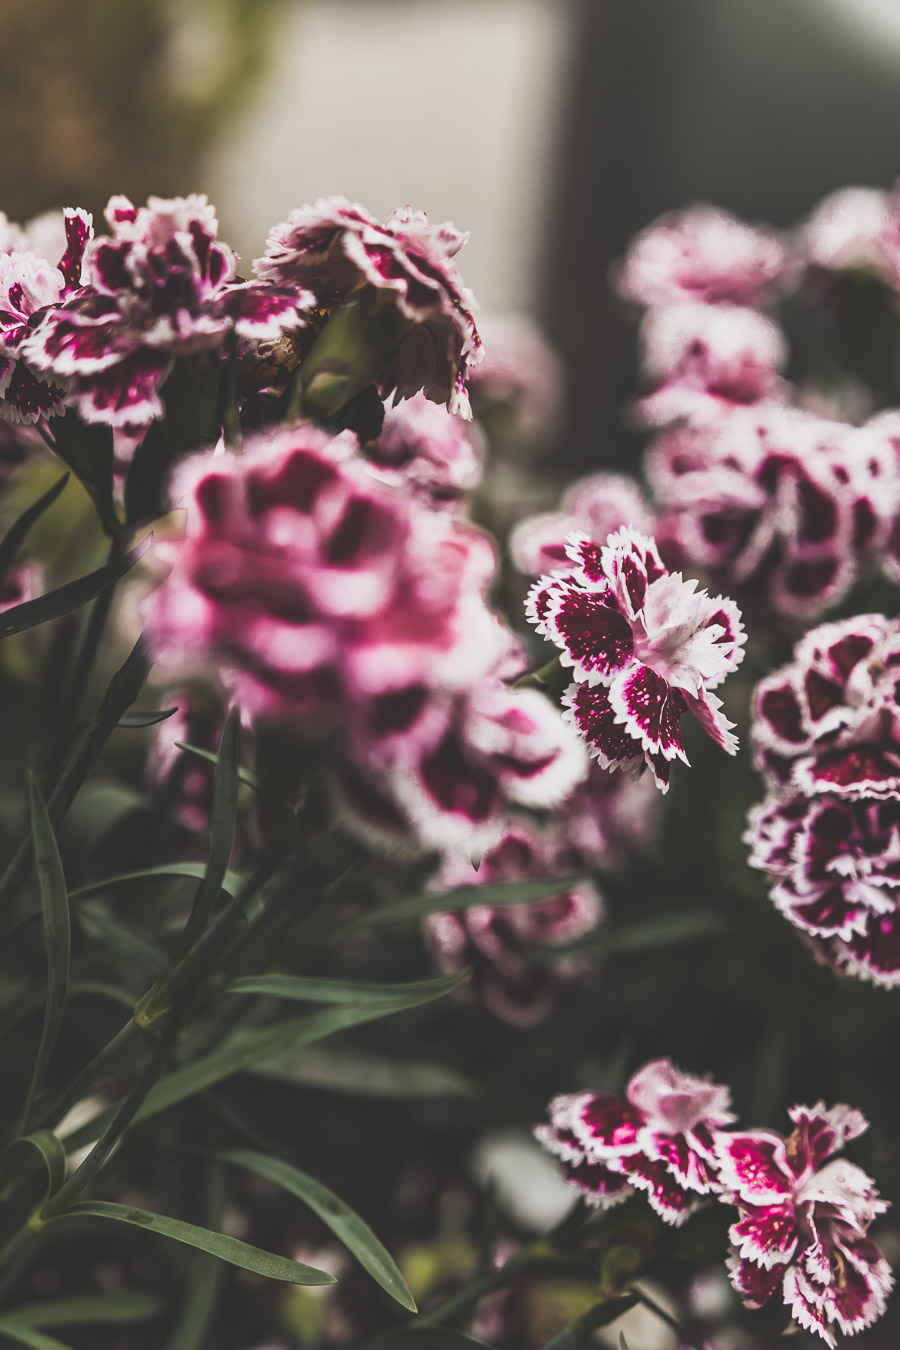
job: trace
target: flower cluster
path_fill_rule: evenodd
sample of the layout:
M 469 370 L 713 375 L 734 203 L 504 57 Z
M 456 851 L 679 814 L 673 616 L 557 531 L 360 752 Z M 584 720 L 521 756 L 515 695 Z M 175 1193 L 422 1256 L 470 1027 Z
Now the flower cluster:
M 577 738 L 548 700 L 534 690 L 511 690 L 505 677 L 518 673 L 522 660 L 512 636 L 485 603 L 495 564 L 492 547 L 479 531 L 379 481 L 348 432 L 335 438 L 307 424 L 249 444 L 242 456 L 207 454 L 186 461 L 175 478 L 172 501 L 186 509 L 185 534 L 162 548 L 172 570 L 147 601 L 147 635 L 161 672 L 179 680 L 214 670 L 248 717 L 293 728 L 306 738 L 332 734 L 340 739 L 339 793 L 349 813 L 363 831 L 399 845 L 486 847 L 500 839 L 508 801 L 546 807 L 563 798 L 586 773 L 586 758 Z
M 585 963 L 564 955 L 551 963 L 528 963 L 521 955 L 527 948 L 569 943 L 594 927 L 602 915 L 602 903 L 591 884 L 580 883 L 543 901 L 507 906 L 475 906 L 462 911 L 435 913 L 425 921 L 426 936 L 442 968 L 450 972 L 468 967 L 473 977 L 469 987 L 495 1014 L 522 1026 L 533 1025 L 545 1015 L 558 980 L 584 972 Z M 433 883 L 439 889 L 556 877 L 571 869 L 571 860 L 564 845 L 554 834 L 521 821 L 509 826 L 500 842 L 482 856 L 478 868 L 462 856 L 449 854 Z
M 661 789 L 668 787 L 671 763 L 677 757 L 688 763 L 679 729 L 682 715 L 689 710 L 711 738 L 731 755 L 738 746 L 713 690 L 741 662 L 745 637 L 735 602 L 722 597 L 713 598 L 663 565 L 653 540 L 626 526 L 601 546 L 586 535 L 573 532 L 565 544 L 571 568 L 539 579 L 529 592 L 528 615 L 540 633 L 561 649 L 560 664 L 573 670 L 574 682 L 563 697 L 570 718 L 603 768 L 648 766 Z
M 755 694 L 753 734 L 757 763 L 768 783 L 768 798 L 751 814 L 749 837 L 752 865 L 768 872 L 774 881 L 772 897 L 779 910 L 802 931 L 819 956 L 837 969 L 889 987 L 900 982 L 900 674 L 900 625 L 879 615 L 864 615 L 815 628 L 797 645 L 793 663 L 761 681 Z
M 862 1114 L 846 1106 L 797 1106 L 789 1113 L 795 1129 L 787 1139 L 769 1130 L 734 1131 L 728 1088 L 682 1072 L 665 1058 L 648 1063 L 629 1080 L 624 1098 L 610 1093 L 583 1092 L 557 1098 L 549 1106 L 549 1122 L 536 1127 L 537 1138 L 561 1160 L 563 1177 L 592 1204 L 607 1208 L 639 1190 L 665 1222 L 678 1226 L 709 1198 L 737 1207 L 737 1218 L 730 1230 L 732 1249 L 728 1264 L 733 1283 L 749 1307 L 761 1307 L 780 1291 L 793 1319 L 835 1348 L 834 1328 L 853 1335 L 881 1316 L 894 1281 L 889 1266 L 867 1231 L 872 1220 L 887 1209 L 870 1178 L 857 1166 L 832 1156 L 868 1127 Z

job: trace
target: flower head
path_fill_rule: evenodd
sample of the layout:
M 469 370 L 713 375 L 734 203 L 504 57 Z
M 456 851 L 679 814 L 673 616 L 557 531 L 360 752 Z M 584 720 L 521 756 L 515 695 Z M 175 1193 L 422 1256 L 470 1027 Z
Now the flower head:
M 529 595 L 528 616 L 542 634 L 561 650 L 561 665 L 571 667 L 575 680 L 563 698 L 570 717 L 603 767 L 636 766 L 645 761 L 665 791 L 671 761 L 677 757 L 688 763 L 679 731 L 682 714 L 691 710 L 706 732 L 730 754 L 738 745 L 712 691 L 741 662 L 745 637 L 737 608 L 731 600 L 698 591 L 696 583 L 666 571 L 653 540 L 627 527 L 616 532 L 602 548 L 585 536 L 572 533 L 567 544 L 571 570 L 539 579 Z
M 624 1099 L 613 1094 L 584 1092 L 556 1098 L 550 1105 L 550 1122 L 537 1127 L 537 1138 L 562 1160 L 564 1178 L 580 1189 L 592 1203 L 606 1207 L 626 1198 L 635 1189 L 644 1192 L 652 1208 L 669 1224 L 682 1224 L 705 1197 L 718 1191 L 715 1143 L 716 1133 L 734 1121 L 728 1089 L 680 1071 L 666 1058 L 648 1063 L 629 1080 Z
M 842 1104 L 827 1110 L 821 1102 L 810 1108 L 797 1106 L 789 1113 L 795 1129 L 787 1138 L 767 1130 L 719 1134 L 717 1156 L 725 1202 L 737 1205 L 739 1218 L 729 1231 L 733 1245 L 730 1266 L 733 1283 L 749 1306 L 761 1307 L 780 1291 L 794 1321 L 816 1333 L 832 1348 L 836 1347 L 835 1328 L 848 1336 L 869 1327 L 882 1313 L 894 1281 L 889 1266 L 867 1232 L 873 1218 L 887 1209 L 870 1178 L 857 1166 L 832 1156 L 868 1126 L 860 1113 Z
M 295 210 L 270 232 L 265 255 L 255 263 L 259 278 L 278 285 L 300 285 L 314 293 L 317 307 L 329 310 L 340 304 L 358 287 L 368 285 L 388 296 L 409 326 L 392 361 L 379 378 L 380 391 L 385 398 L 394 391 L 400 400 L 421 391 L 432 401 L 446 403 L 450 411 L 467 418 L 471 415 L 466 387 L 467 369 L 482 359 L 481 341 L 472 316 L 475 300 L 462 282 L 452 259 L 468 239 L 450 223 L 430 225 L 425 214 L 407 207 L 393 211 L 382 226 L 365 208 L 335 196 Z
M 898 197 L 878 189 L 847 187 L 830 194 L 819 204 L 801 231 L 800 240 L 808 262 L 826 271 L 866 270 L 873 273 L 890 286 L 900 287 L 900 236 L 898 232 Z
M 576 481 L 564 494 L 558 510 L 529 517 L 519 522 L 512 531 L 509 540 L 510 553 L 517 568 L 527 576 L 536 578 L 546 573 L 571 571 L 572 562 L 567 551 L 568 536 L 574 531 L 582 532 L 594 539 L 604 539 L 624 526 L 630 526 L 642 533 L 652 533 L 653 516 L 637 483 L 631 477 L 603 471 Z
M 435 509 L 452 510 L 466 493 L 480 482 L 483 447 L 479 431 L 417 393 L 411 398 L 386 411 L 383 430 L 379 436 L 365 447 L 366 456 L 374 474 L 383 481 L 397 485 Z

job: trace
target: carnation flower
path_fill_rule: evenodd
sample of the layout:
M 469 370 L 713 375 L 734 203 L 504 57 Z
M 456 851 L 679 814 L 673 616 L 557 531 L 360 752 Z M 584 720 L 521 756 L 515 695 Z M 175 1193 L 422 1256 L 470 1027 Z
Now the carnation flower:
M 834 1350 L 836 1329 L 849 1336 L 870 1326 L 883 1312 L 894 1280 L 887 1262 L 866 1232 L 873 1218 L 887 1209 L 871 1179 L 855 1165 L 832 1156 L 868 1127 L 861 1113 L 842 1104 L 827 1110 L 821 1101 L 812 1107 L 796 1106 L 789 1114 L 795 1128 L 787 1139 L 767 1129 L 718 1135 L 717 1152 L 724 1201 L 738 1205 L 739 1219 L 729 1230 L 733 1248 L 729 1264 L 733 1283 L 749 1307 L 761 1307 L 780 1291 L 793 1319 L 802 1327 L 817 1334 Z
M 468 419 L 471 415 L 466 387 L 467 370 L 482 359 L 482 345 L 471 313 L 476 301 L 462 282 L 452 260 L 468 238 L 451 224 L 430 225 L 424 212 L 414 212 L 409 206 L 394 211 L 382 226 L 365 208 L 334 196 L 292 211 L 287 220 L 270 230 L 265 255 L 254 264 L 261 279 L 280 285 L 300 284 L 313 292 L 319 308 L 330 310 L 343 303 L 354 290 L 367 284 L 386 295 L 409 325 L 392 360 L 377 379 L 383 397 L 395 392 L 399 400 L 422 390 L 427 398 Z
M 375 476 L 399 487 L 437 510 L 454 509 L 464 494 L 479 484 L 484 450 L 479 431 L 417 393 L 408 400 L 386 411 L 383 430 L 378 438 L 365 446 L 365 454 Z
M 697 590 L 697 583 L 665 570 L 653 540 L 627 527 L 613 534 L 603 548 L 577 532 L 570 535 L 567 548 L 572 565 L 571 571 L 541 578 L 530 591 L 526 612 L 539 631 L 561 650 L 560 664 L 571 667 L 575 680 L 563 697 L 570 719 L 586 740 L 590 753 L 606 768 L 649 766 L 661 789 L 667 789 L 671 761 L 677 757 L 687 763 L 679 723 L 685 710 L 692 712 L 708 735 L 730 754 L 736 753 L 737 741 L 713 691 L 742 660 L 745 636 L 735 602 Z
M 48 312 L 25 346 L 25 358 L 39 370 L 68 385 L 68 397 L 84 420 L 120 428 L 142 427 L 164 414 L 160 390 L 176 356 L 221 347 L 230 333 L 244 340 L 271 340 L 302 326 L 313 297 L 295 285 L 274 286 L 237 280 L 234 253 L 217 239 L 218 221 L 205 196 L 193 194 L 185 198 L 149 198 L 147 205 L 138 209 L 122 195 L 111 198 L 105 214 L 113 236 L 95 239 L 87 248 L 84 267 L 86 286 L 58 308 Z
M 584 781 L 578 784 L 555 813 L 554 819 L 558 828 L 564 830 L 567 842 L 577 865 L 592 867 L 611 868 L 621 864 L 627 850 L 652 838 L 659 823 L 659 797 L 651 777 L 645 774 L 635 779 L 627 775 L 609 773 L 594 759 Z
M 425 921 L 425 933 L 441 967 L 448 972 L 470 967 L 473 979 L 466 988 L 498 1015 L 521 1026 L 535 1025 L 546 1013 L 559 980 L 585 971 L 585 963 L 564 955 L 551 963 L 529 963 L 523 959 L 523 948 L 568 943 L 596 926 L 602 914 L 602 904 L 592 885 L 583 883 L 537 903 L 507 906 L 477 906 L 454 912 L 435 913 Z M 548 878 L 570 871 L 571 861 L 558 839 L 522 821 L 509 825 L 499 843 L 482 855 L 477 871 L 469 860 L 459 855 L 447 855 L 433 884 L 439 889 Z
M 810 264 L 828 271 L 859 269 L 871 271 L 887 284 L 896 288 L 900 283 L 900 240 L 897 196 L 881 190 L 856 187 L 847 187 L 827 196 L 817 207 L 800 233 L 800 241 Z
M 623 526 L 630 526 L 642 533 L 652 533 L 653 516 L 637 483 L 625 475 L 602 472 L 578 480 L 565 492 L 557 511 L 538 514 L 520 521 L 511 532 L 509 542 L 510 553 L 517 568 L 527 576 L 536 578 L 546 573 L 570 571 L 572 563 L 566 549 L 567 539 L 571 531 L 580 531 L 595 539 L 605 539 Z
M 897 482 L 894 447 L 888 429 L 876 423 L 860 428 L 825 420 L 803 412 L 764 405 L 756 409 L 733 413 L 708 426 L 672 428 L 658 437 L 649 455 L 648 474 L 659 505 L 657 534 L 664 556 L 675 565 L 704 569 L 720 585 L 763 614 L 804 621 L 841 601 L 865 564 L 883 548 L 895 509 Z
M 781 331 L 771 319 L 749 308 L 685 303 L 652 309 L 644 318 L 640 333 L 642 370 L 654 392 L 641 399 L 635 408 L 643 424 L 662 427 L 680 420 L 705 423 L 731 409 L 783 397 L 783 384 L 778 374 L 788 353 Z
M 789 274 L 788 258 L 783 244 L 772 231 L 747 225 L 719 208 L 700 204 L 688 210 L 665 215 L 635 237 L 624 260 L 614 272 L 615 289 L 624 298 L 644 307 L 669 305 L 684 300 L 696 300 L 706 304 L 763 305 L 771 301 Z
M 682 1072 L 666 1058 L 648 1063 L 629 1080 L 624 1099 L 611 1093 L 584 1092 L 556 1098 L 550 1105 L 550 1123 L 538 1126 L 535 1133 L 544 1146 L 562 1160 L 564 1178 L 579 1189 L 592 1204 L 608 1207 L 638 1190 L 644 1192 L 652 1208 L 669 1224 L 680 1225 L 698 1208 L 704 1198 L 719 1191 L 715 1145 L 716 1133 L 734 1121 L 728 1088 Z

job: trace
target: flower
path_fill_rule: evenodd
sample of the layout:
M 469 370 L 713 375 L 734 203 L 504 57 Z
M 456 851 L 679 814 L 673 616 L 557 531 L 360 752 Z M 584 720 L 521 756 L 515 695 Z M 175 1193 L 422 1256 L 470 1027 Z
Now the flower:
M 571 531 L 580 531 L 595 539 L 604 539 L 623 526 L 631 526 L 642 533 L 652 533 L 653 516 L 637 483 L 625 475 L 602 472 L 578 480 L 565 493 L 557 511 L 538 514 L 520 521 L 511 532 L 509 542 L 510 553 L 517 568 L 527 576 L 536 578 L 546 573 L 571 570 L 571 560 L 566 550 L 566 541 Z
M 800 242 L 809 263 L 828 272 L 860 269 L 872 272 L 889 286 L 900 287 L 900 250 L 898 197 L 882 190 L 848 186 L 830 194 L 820 202 L 800 232 Z
M 762 405 L 725 416 L 707 426 L 671 428 L 658 437 L 649 454 L 648 473 L 658 504 L 657 536 L 663 555 L 674 565 L 705 569 L 717 583 L 764 616 L 806 621 L 839 602 L 868 562 L 883 549 L 895 510 L 898 481 L 890 429 L 875 422 L 860 429 L 791 409 Z
M 123 196 L 112 196 L 105 212 L 113 236 L 94 239 L 85 251 L 85 287 L 71 295 L 60 307 L 47 312 L 26 345 L 24 355 L 38 370 L 68 385 L 68 398 L 84 421 L 120 428 L 143 427 L 165 413 L 159 390 L 178 355 L 221 347 L 232 331 L 239 340 L 271 340 L 302 326 L 313 297 L 297 286 L 277 286 L 239 281 L 235 273 L 235 254 L 217 239 L 218 221 L 205 196 L 193 194 L 185 198 L 149 198 L 146 207 L 137 208 Z
M 521 1026 L 535 1025 L 547 1012 L 557 983 L 586 969 L 584 962 L 563 955 L 551 964 L 530 964 L 521 958 L 523 947 L 566 944 L 595 927 L 602 915 L 602 902 L 590 883 L 582 883 L 536 903 L 497 907 L 489 904 L 456 911 L 435 913 L 425 920 L 425 934 L 442 969 L 449 972 L 469 967 L 473 974 L 468 988 L 499 1016 Z M 433 885 L 440 889 L 549 878 L 569 871 L 570 861 L 560 841 L 522 820 L 508 825 L 500 842 L 483 855 L 477 870 L 467 858 L 457 854 L 447 855 Z
M 725 305 L 714 306 L 688 302 L 652 309 L 645 315 L 640 332 L 642 372 L 654 391 L 640 400 L 635 409 L 641 421 L 648 426 L 665 426 L 677 421 L 707 422 L 732 409 L 769 400 L 783 400 L 783 384 L 778 374 L 788 355 L 782 332 L 770 318 L 752 309 Z
M 365 453 L 374 475 L 383 481 L 397 485 L 435 509 L 452 510 L 464 495 L 479 483 L 484 452 L 482 439 L 476 428 L 469 426 L 419 393 L 395 407 L 387 409 L 382 434 L 365 446 Z
M 682 1072 L 667 1058 L 646 1063 L 628 1082 L 624 1099 L 612 1093 L 583 1092 L 556 1098 L 550 1105 L 550 1122 L 537 1127 L 535 1133 L 544 1146 L 562 1160 L 564 1178 L 584 1193 L 590 1203 L 606 1207 L 625 1199 L 636 1189 L 645 1193 L 650 1206 L 668 1223 L 680 1226 L 699 1206 L 704 1198 L 719 1191 L 715 1144 L 716 1133 L 734 1121 L 728 1088 Z
M 682 713 L 690 710 L 710 737 L 731 755 L 738 745 L 713 691 L 742 660 L 745 636 L 735 602 L 696 590 L 697 584 L 665 570 L 653 540 L 625 526 L 602 547 L 574 531 L 567 542 L 571 571 L 541 578 L 531 589 L 526 607 L 529 620 L 561 650 L 560 664 L 573 669 L 574 681 L 563 696 L 568 715 L 603 768 L 648 766 L 664 792 L 668 784 L 671 761 L 677 757 L 688 763 L 679 731 Z
M 635 237 L 623 262 L 614 270 L 614 285 L 623 298 L 645 307 L 669 305 L 684 300 L 697 300 L 706 304 L 763 305 L 771 301 L 791 272 L 785 247 L 773 231 L 747 225 L 719 208 L 700 204 L 685 211 L 666 214 Z
M 476 417 L 485 421 L 492 442 L 519 450 L 548 442 L 558 429 L 561 418 L 564 388 L 564 374 L 560 358 L 533 320 L 523 314 L 482 315 L 480 329 L 485 341 L 483 360 L 471 368 L 468 385 Z
M 733 1283 L 749 1307 L 763 1307 L 779 1289 L 796 1323 L 817 1334 L 834 1350 L 834 1327 L 848 1336 L 867 1328 L 882 1314 L 894 1280 L 887 1262 L 866 1232 L 873 1218 L 887 1209 L 870 1178 L 857 1166 L 832 1156 L 868 1127 L 861 1113 L 842 1104 L 827 1110 L 821 1101 L 812 1107 L 796 1106 L 789 1113 L 795 1128 L 787 1139 L 767 1129 L 718 1135 L 717 1155 L 724 1202 L 737 1205 L 739 1218 L 729 1231 L 733 1246 L 729 1266 Z
M 446 403 L 450 411 L 469 419 L 471 415 L 466 387 L 467 369 L 482 360 L 482 345 L 471 313 L 476 301 L 463 284 L 452 260 L 468 238 L 449 223 L 430 225 L 424 212 L 414 212 L 409 206 L 394 211 L 382 225 L 361 206 L 336 196 L 297 209 L 269 232 L 266 254 L 254 264 L 260 279 L 279 285 L 298 284 L 313 291 L 317 307 L 329 310 L 343 303 L 356 288 L 367 285 L 383 293 L 409 325 L 392 360 L 379 376 L 378 385 L 383 398 L 395 391 L 399 400 L 421 391 L 432 401 Z

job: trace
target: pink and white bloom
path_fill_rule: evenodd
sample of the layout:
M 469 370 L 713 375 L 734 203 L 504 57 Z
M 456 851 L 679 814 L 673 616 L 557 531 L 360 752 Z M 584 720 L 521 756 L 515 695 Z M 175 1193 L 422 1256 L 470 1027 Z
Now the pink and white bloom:
M 550 1121 L 534 1131 L 543 1145 L 562 1160 L 564 1178 L 579 1189 L 591 1203 L 607 1208 L 638 1190 L 644 1193 L 651 1207 L 668 1223 L 679 1226 L 710 1196 L 720 1191 L 715 1142 L 717 1133 L 734 1121 L 728 1088 L 680 1071 L 668 1058 L 648 1062 L 628 1082 L 624 1099 L 612 1093 L 583 1092 L 556 1098 L 550 1105 Z
M 771 302 L 790 277 L 792 269 L 786 247 L 772 230 L 747 225 L 718 207 L 701 205 L 664 215 L 635 237 L 623 262 L 614 270 L 614 287 L 623 298 L 644 307 L 665 306 L 688 300 L 711 304 L 762 306 Z
M 731 755 L 737 752 L 737 741 L 713 691 L 741 663 L 745 635 L 735 602 L 697 590 L 697 584 L 665 569 L 653 540 L 627 527 L 612 535 L 602 547 L 583 535 L 572 533 L 567 545 L 572 570 L 541 578 L 531 589 L 527 606 L 528 619 L 561 651 L 560 664 L 572 668 L 574 682 L 563 697 L 570 718 L 603 768 L 648 766 L 664 792 L 668 785 L 671 762 L 677 757 L 688 763 L 679 726 L 683 713 L 690 710 L 710 737 Z
M 604 539 L 625 525 L 645 534 L 653 533 L 653 515 L 638 484 L 629 476 L 602 471 L 578 480 L 563 495 L 558 510 L 525 518 L 514 527 L 509 538 L 510 555 L 519 571 L 534 579 L 546 573 L 570 571 L 572 563 L 566 548 L 568 536 L 573 531 L 583 532 L 593 539 Z
M 897 288 L 900 284 L 900 207 L 897 195 L 879 189 L 845 187 L 827 196 L 817 207 L 800 232 L 800 242 L 809 264 L 827 271 L 865 270 L 875 274 L 888 285 Z
M 868 1127 L 861 1113 L 842 1104 L 827 1110 L 821 1101 L 812 1107 L 795 1106 L 789 1113 L 795 1129 L 787 1138 L 766 1129 L 717 1135 L 716 1149 L 724 1202 L 737 1205 L 739 1218 L 729 1231 L 733 1247 L 729 1265 L 733 1283 L 749 1307 L 761 1307 L 779 1292 L 798 1325 L 818 1335 L 834 1350 L 836 1330 L 848 1336 L 864 1330 L 882 1315 L 894 1281 L 889 1265 L 867 1233 L 872 1220 L 888 1208 L 870 1179 L 858 1166 L 833 1156 Z
M 453 260 L 468 238 L 450 223 L 430 225 L 424 212 L 407 207 L 395 210 L 382 225 L 363 207 L 336 196 L 297 209 L 270 231 L 265 255 L 255 263 L 260 279 L 278 285 L 300 285 L 314 293 L 316 306 L 328 310 L 340 305 L 355 289 L 367 285 L 386 293 L 410 325 L 395 356 L 377 381 L 383 398 L 395 392 L 397 399 L 407 398 L 421 390 L 432 401 L 447 404 L 449 410 L 467 419 L 471 414 L 466 386 L 467 370 L 482 360 L 482 344 L 473 320 L 474 297 L 461 281 Z
M 236 277 L 236 255 L 219 240 L 216 212 L 202 194 L 181 198 L 151 198 L 139 209 L 123 196 L 111 197 L 105 215 L 113 235 L 95 239 L 86 247 L 83 287 L 57 308 L 47 312 L 24 348 L 25 359 L 42 373 L 68 385 L 68 398 L 85 421 L 105 424 L 117 429 L 143 427 L 165 413 L 160 388 L 178 355 L 220 348 L 230 333 L 243 342 L 278 339 L 285 331 L 302 328 L 313 297 L 298 286 L 243 282 Z
M 678 421 L 707 423 L 729 410 L 770 400 L 783 401 L 786 389 L 779 373 L 787 358 L 787 346 L 779 327 L 768 317 L 752 309 L 735 306 L 683 303 L 652 309 L 646 314 L 640 329 L 641 364 L 646 381 L 654 390 L 639 401 L 635 412 L 645 425 L 663 427 Z
M 433 914 L 425 922 L 425 934 L 440 966 L 447 972 L 469 967 L 473 978 L 465 988 L 499 1016 L 520 1026 L 533 1026 L 546 1015 L 559 982 L 586 971 L 585 961 L 562 955 L 555 962 L 535 964 L 522 959 L 523 948 L 569 943 L 594 928 L 602 916 L 602 903 L 593 886 L 584 882 L 536 903 L 497 907 L 489 905 Z M 570 870 L 571 862 L 555 837 L 522 820 L 508 826 L 500 842 L 483 855 L 477 868 L 461 854 L 446 855 L 433 885 L 441 890 L 464 886 L 489 886 L 494 883 L 551 878 Z
M 397 486 L 437 510 L 452 510 L 480 481 L 484 456 L 483 440 L 477 428 L 452 415 L 444 408 L 429 401 L 420 393 L 386 411 L 383 429 L 377 439 L 365 445 L 365 455 L 374 475 L 383 481 Z

